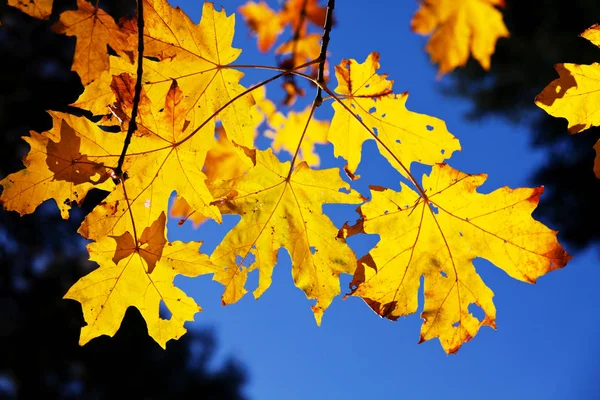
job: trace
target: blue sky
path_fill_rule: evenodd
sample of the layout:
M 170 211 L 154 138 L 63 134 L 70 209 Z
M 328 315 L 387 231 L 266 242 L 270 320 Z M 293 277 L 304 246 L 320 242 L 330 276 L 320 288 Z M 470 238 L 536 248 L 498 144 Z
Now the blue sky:
M 531 285 L 514 280 L 485 260 L 476 260 L 476 268 L 495 295 L 498 329 L 484 328 L 454 356 L 446 356 L 437 339 L 418 345 L 421 319 L 416 315 L 393 322 L 379 318 L 359 298 L 337 299 L 324 315 L 322 327 L 317 327 L 310 309 L 311 302 L 293 285 L 288 254 L 280 250 L 280 261 L 275 270 L 272 287 L 256 302 L 250 294 L 234 306 L 221 307 L 220 300 L 222 287 L 206 278 L 176 280 L 205 309 L 188 328 L 195 329 L 213 327 L 219 342 L 219 360 L 234 357 L 247 367 L 250 380 L 245 391 L 250 398 L 265 400 L 391 398 L 424 399 L 600 399 L 600 343 L 600 322 L 595 294 L 600 277 L 597 254 L 592 251 L 580 254 L 564 269 L 550 274 Z M 410 92 L 407 108 L 443 119 L 452 133 L 460 139 L 464 152 L 454 154 L 450 162 L 452 166 L 470 173 L 487 173 L 490 177 L 482 189 L 486 192 L 504 186 L 525 186 L 532 171 L 544 160 L 545 153 L 529 149 L 527 127 L 492 119 L 476 122 L 464 119 L 469 103 L 440 95 L 440 87 L 452 77 L 436 80 L 437 71 L 424 51 L 426 39 L 409 32 L 410 18 L 418 6 L 416 0 L 400 1 L 384 0 L 366 8 L 363 2 L 337 1 L 336 20 L 329 49 L 331 66 L 346 58 L 354 58 L 361 63 L 372 50 L 380 52 L 382 69 L 395 81 L 395 92 Z M 363 163 L 357 172 L 363 177 L 355 187 L 367 196 L 366 182 L 398 189 L 399 175 L 379 156 L 372 141 L 363 149 Z M 169 240 L 204 240 L 203 251 L 210 252 L 237 220 L 230 216 L 221 227 L 209 223 L 194 231 L 189 224 L 179 228 L 173 220 L 169 226 Z M 273 54 L 258 54 L 255 41 L 238 15 L 234 45 L 243 50 L 239 63 L 271 65 L 275 63 Z M 355 219 L 354 206 L 347 208 L 325 208 L 336 224 Z M 180 6 L 197 22 L 200 16 L 201 2 L 178 0 L 172 3 Z M 359 257 L 377 242 L 376 236 L 350 241 Z M 341 166 L 344 162 L 333 159 L 331 145 L 318 148 L 325 166 Z M 221 0 L 215 3 L 234 13 L 242 1 Z M 243 80 L 246 86 L 271 75 L 252 72 Z M 282 95 L 277 83 L 266 88 L 269 95 L 279 100 Z M 319 119 L 331 118 L 331 106 L 325 105 L 318 110 Z M 343 292 L 349 281 L 348 276 L 341 281 Z M 301 110 L 306 102 L 300 102 L 295 109 Z

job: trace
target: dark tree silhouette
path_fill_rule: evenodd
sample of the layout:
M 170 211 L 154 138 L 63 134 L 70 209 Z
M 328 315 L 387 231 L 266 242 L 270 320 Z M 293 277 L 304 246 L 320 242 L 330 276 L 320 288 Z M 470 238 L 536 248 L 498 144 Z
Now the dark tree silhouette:
M 574 136 L 568 135 L 566 119 L 553 118 L 534 105 L 534 98 L 545 86 L 558 77 L 553 66 L 557 63 L 571 63 L 588 64 L 600 61 L 600 50 L 579 35 L 587 28 L 600 21 L 600 3 L 596 0 L 549 0 L 544 2 L 507 0 L 504 15 L 505 21 L 510 31 L 510 38 L 500 40 L 493 57 L 491 70 L 486 73 L 474 62 L 469 62 L 466 69 L 459 69 L 454 72 L 452 82 L 443 89 L 448 94 L 466 97 L 472 100 L 473 107 L 468 117 L 473 118 L 483 118 L 490 115 L 500 115 L 512 121 L 529 125 L 532 145 L 547 150 L 546 161 L 531 178 L 533 184 L 545 184 L 546 192 L 537 211 L 538 216 L 560 231 L 561 237 L 569 242 L 571 250 L 578 250 L 600 242 L 600 215 L 596 205 L 600 203 L 600 181 L 595 178 L 592 170 L 595 153 L 591 147 L 600 136 L 600 129 L 594 128 Z
M 197 333 L 190 332 L 178 341 L 170 341 L 165 352 L 148 336 L 145 323 L 136 309 L 128 310 L 121 328 L 114 338 L 101 337 L 82 347 L 78 346 L 79 329 L 84 324 L 80 304 L 61 299 L 70 286 L 96 266 L 88 261 L 83 239 L 75 232 L 84 215 L 103 198 L 103 193 L 95 192 L 88 197 L 81 208 L 73 207 L 72 218 L 66 221 L 61 219 L 54 204 L 45 204 L 33 214 L 21 217 L 12 212 L 0 211 L 0 399 L 111 399 L 115 398 L 150 399 L 241 399 L 246 372 L 232 360 L 217 370 L 210 368 L 215 346 L 215 338 L 211 332 Z M 55 34 L 49 28 L 55 20 L 41 21 L 30 18 L 2 2 L 0 6 L 0 155 L 0 178 L 23 167 L 20 160 L 29 148 L 20 138 L 32 130 L 40 132 L 50 128 L 51 121 L 44 109 L 63 110 L 77 98 L 82 89 L 78 76 L 70 71 L 75 39 Z M 114 1 L 103 6 L 118 17 L 132 9 L 132 2 Z M 55 9 L 75 8 L 75 1 L 55 0 Z

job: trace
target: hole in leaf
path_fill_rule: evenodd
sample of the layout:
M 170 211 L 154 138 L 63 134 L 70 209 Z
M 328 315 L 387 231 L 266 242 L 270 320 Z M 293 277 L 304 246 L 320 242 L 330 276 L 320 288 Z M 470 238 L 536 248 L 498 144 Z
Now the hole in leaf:
M 105 132 L 112 133 L 117 133 L 121 131 L 121 127 L 116 125 L 114 126 L 98 125 L 101 130 Z
M 446 278 L 447 276 L 447 274 L 442 270 L 441 269 L 440 273 L 442 276 L 442 277 Z
M 457 321 L 453 323 L 452 326 L 456 328 L 457 327 L 460 325 L 460 321 Z
M 118 56 L 118 53 L 109 45 L 107 45 L 107 51 L 109 55 L 114 56 Z
M 243 257 L 239 255 L 236 256 L 236 265 L 240 267 L 240 272 L 242 269 L 242 267 L 248 267 L 254 263 L 256 259 L 254 254 L 249 252 L 245 257 Z
M 482 308 L 478 305 L 475 303 L 473 303 L 468 306 L 468 310 L 471 315 L 472 315 L 480 321 L 484 320 L 486 315 Z
M 373 128 L 373 133 L 376 134 L 374 135 L 378 137 L 378 132 L 377 128 Z
M 163 300 L 161 300 L 159 306 L 159 314 L 160 318 L 168 320 L 171 319 L 172 315 L 171 311 L 169 309 L 166 305 Z
M 317 251 L 316 247 L 314 246 L 310 246 L 311 255 L 312 254 L 314 255 Z
M 430 125 L 427 125 L 426 128 L 428 131 L 433 131 L 434 129 L 434 127 Z
M 384 118 L 388 115 L 385 113 L 381 115 L 381 118 Z
M 398 139 L 397 138 L 395 142 L 398 144 L 401 144 L 401 141 Z
M 438 207 L 431 203 L 430 202 L 430 207 L 434 214 L 438 214 L 439 212 L 439 211 Z
M 376 110 L 376 108 L 375 107 L 371 107 L 368 112 L 371 114 L 375 112 Z
M 441 149 L 441 154 L 444 155 L 445 153 L 445 149 Z
M 459 232 L 459 234 L 462 238 L 463 237 L 463 233 L 461 232 Z

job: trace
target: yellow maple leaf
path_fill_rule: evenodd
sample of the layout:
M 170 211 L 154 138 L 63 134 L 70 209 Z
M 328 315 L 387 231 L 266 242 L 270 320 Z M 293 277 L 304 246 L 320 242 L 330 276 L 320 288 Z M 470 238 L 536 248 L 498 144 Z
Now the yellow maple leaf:
M 217 140 L 207 155 L 203 170 L 207 177 L 207 184 L 210 190 L 211 184 L 220 180 L 227 180 L 235 178 L 244 174 L 252 165 L 252 160 L 245 151 L 240 151 L 229 139 L 223 127 L 219 125 L 216 129 Z M 264 86 L 260 86 L 252 92 L 256 102 L 252 109 L 253 121 L 256 128 L 266 120 L 270 121 L 274 118 L 279 118 L 280 114 L 276 112 L 276 107 L 266 96 L 266 90 Z M 203 214 L 196 212 L 187 202 L 184 197 L 178 196 L 175 200 L 171 208 L 170 215 L 177 218 L 181 218 L 179 223 L 182 224 L 189 219 L 193 222 L 195 228 L 207 219 Z
M 590 65 L 568 64 L 557 64 L 555 68 L 560 77 L 549 84 L 536 98 L 536 104 L 552 116 L 566 118 L 568 122 L 569 133 L 578 133 L 593 126 L 600 126 L 600 79 L 600 63 L 594 63 Z M 600 25 L 594 25 L 580 35 L 587 39 L 600 48 Z
M 311 105 L 300 112 L 290 111 L 286 117 L 279 112 L 269 120 L 272 130 L 265 131 L 265 136 L 274 140 L 271 147 L 277 152 L 284 150 L 293 155 L 294 155 L 300 142 L 299 156 L 299 160 L 304 161 L 311 167 L 317 167 L 320 163 L 320 159 L 314 148 L 316 144 L 326 144 L 329 125 L 328 121 L 322 121 L 312 118 Z
M 250 1 L 239 8 L 239 12 L 244 18 L 246 23 L 253 32 L 255 32 L 258 38 L 258 47 L 261 52 L 267 52 L 273 45 L 283 29 L 282 22 L 278 14 L 263 1 L 257 3 Z
M 470 53 L 487 71 L 490 67 L 490 59 L 495 50 L 496 41 L 502 37 L 508 37 L 509 33 L 503 21 L 501 12 L 496 8 L 504 6 L 504 0 L 422 0 L 421 7 L 412 18 L 411 28 L 414 32 L 425 35 L 431 34 L 426 50 L 430 54 L 432 61 L 439 64 L 439 74 L 445 74 L 460 66 L 465 66 Z
M 214 199 L 206 186 L 206 176 L 202 170 L 207 153 L 214 140 L 214 132 L 204 128 L 196 131 L 191 129 L 189 121 L 185 120 L 186 108 L 181 106 L 183 94 L 176 81 L 172 81 L 171 87 L 160 110 L 153 106 L 143 90 L 140 97 L 137 129 L 132 139 L 125 161 L 127 177 L 123 184 L 114 189 L 106 199 L 87 216 L 79 231 L 87 238 L 97 240 L 106 235 L 120 235 L 125 232 L 135 230 L 135 223 L 130 216 L 130 212 L 143 225 L 157 219 L 161 213 L 167 210 L 169 199 L 173 191 L 184 197 L 191 207 L 204 215 L 220 221 L 220 215 L 216 207 L 209 204 Z M 113 79 L 113 88 L 118 100 L 114 107 L 114 111 L 124 122 L 127 127 L 133 104 L 134 83 L 130 75 L 124 74 Z
M 378 53 L 371 53 L 362 65 L 352 59 L 343 61 L 336 68 L 336 76 L 339 84 L 336 90 L 341 101 L 332 103 L 335 113 L 329 130 L 328 139 L 334 146 L 334 156 L 341 156 L 348 161 L 347 170 L 354 174 L 360 162 L 362 145 L 366 140 L 376 140 L 380 151 L 399 172 L 407 176 L 411 163 L 416 162 L 431 165 L 449 158 L 453 152 L 461 149 L 458 140 L 449 133 L 444 122 L 436 118 L 412 112 L 406 109 L 407 93 L 396 95 L 392 93 L 393 81 L 387 80 L 387 75 L 378 75 L 379 57 Z
M 260 297 L 270 285 L 273 269 L 276 263 L 278 250 L 282 247 L 287 248 L 292 260 L 292 274 L 296 286 L 303 290 L 309 299 L 316 299 L 317 303 L 312 307 L 317 323 L 321 322 L 323 312 L 340 292 L 339 277 L 341 273 L 352 274 L 356 266 L 355 255 L 343 239 L 336 238 L 337 229 L 321 209 L 324 203 L 358 204 L 362 202 L 361 196 L 340 179 L 338 169 L 312 170 L 303 162 L 296 166 L 289 176 L 290 162 L 281 163 L 270 150 L 256 152 L 256 165 L 241 177 L 215 185 L 216 202 L 223 213 L 233 213 L 241 215 L 241 220 L 225 237 L 212 254 L 210 259 L 221 268 L 213 278 L 226 286 L 222 300 L 225 305 L 238 301 L 246 292 L 245 286 L 247 274 L 255 269 L 259 270 L 259 284 L 254 293 L 255 298 Z
M 117 25 L 112 17 L 101 9 L 84 0 L 77 0 L 78 9 L 66 11 L 62 13 L 59 20 L 53 27 L 53 31 L 70 36 L 77 36 L 77 41 L 73 61 L 72 70 L 78 73 L 84 86 L 96 79 L 105 71 L 109 71 L 109 57 L 107 46 L 111 47 L 116 52 L 122 54 L 132 47 L 132 35 L 126 30 L 122 29 Z M 130 62 L 132 53 L 130 50 L 129 55 Z
M 159 111 L 174 79 L 185 94 L 181 107 L 186 110 L 186 118 L 194 128 L 201 125 L 214 132 L 215 122 L 211 115 L 220 110 L 218 116 L 232 141 L 249 148 L 253 147 L 254 133 L 254 126 L 251 112 L 254 101 L 252 95 L 238 82 L 244 74 L 227 66 L 238 58 L 241 50 L 232 47 L 234 33 L 235 15 L 227 16 L 225 11 L 215 11 L 213 3 L 204 3 L 200 23 L 195 25 L 180 8 L 173 8 L 164 0 L 144 0 L 144 17 L 145 57 L 143 66 L 144 74 L 144 88 L 155 108 L 154 113 Z M 112 57 L 111 67 L 114 76 L 126 72 L 133 76 L 136 72 L 136 66 L 119 57 Z M 154 57 L 160 61 L 148 59 Z
M 76 300 L 81 303 L 87 325 L 82 328 L 79 343 L 83 345 L 96 337 L 103 335 L 113 336 L 117 331 L 128 307 L 133 306 L 139 309 L 147 324 L 149 335 L 164 349 L 167 341 L 181 337 L 186 331 L 183 324 L 187 321 L 193 321 L 195 314 L 202 310 L 194 301 L 174 285 L 173 280 L 177 274 L 192 277 L 214 272 L 214 267 L 207 256 L 199 253 L 200 242 L 167 242 L 165 228 L 166 218 L 163 212 L 157 220 L 144 230 L 139 238 L 135 239 L 129 231 L 117 237 L 105 237 L 98 241 L 87 245 L 91 260 L 99 263 L 99 268 L 82 278 L 71 287 L 64 298 Z M 164 319 L 159 316 L 159 307 L 162 302 L 171 313 L 170 319 Z
M 106 115 L 110 113 L 110 106 L 115 100 L 114 92 L 110 89 L 113 77 L 111 71 L 103 71 L 97 79 L 85 86 L 83 91 L 76 101 L 70 105 L 86 110 L 88 110 L 94 115 Z
M 600 26 L 599 24 L 595 24 L 589 28 L 581 34 L 581 37 L 585 38 L 591 42 L 598 47 L 600 47 Z
M 378 314 L 393 320 L 417 311 L 420 278 L 424 276 L 424 302 L 422 316 L 424 320 L 421 332 L 421 341 L 438 337 L 445 351 L 453 354 L 467 341 L 474 337 L 483 325 L 495 327 L 496 310 L 492 301 L 493 293 L 478 275 L 472 262 L 477 257 L 486 259 L 516 279 L 531 283 L 546 273 L 564 266 L 570 258 L 556 240 L 556 233 L 532 218 L 531 214 L 538 203 L 543 188 L 499 189 L 489 194 L 480 194 L 475 190 L 486 181 L 486 175 L 469 175 L 456 170 L 445 164 L 438 164 L 433 167 L 431 174 L 423 177 L 424 197 L 402 183 L 400 192 L 378 187 L 371 187 L 372 200 L 361 207 L 364 233 L 380 235 L 380 242 L 361 260 L 351 286 L 355 288 L 352 295 L 362 297 Z M 486 315 L 482 320 L 476 318 L 468 307 L 473 304 L 479 306 Z
M 18 172 L 9 175 L 0 182 L 3 189 L 0 201 L 5 209 L 16 211 L 22 215 L 32 213 L 43 202 L 50 199 L 55 200 L 64 219 L 68 218 L 72 203 L 81 203 L 92 188 L 107 189 L 114 186 L 109 178 L 110 172 L 107 167 L 116 164 L 117 157 L 110 154 L 117 154 L 122 145 L 118 142 L 124 139 L 120 134 L 108 135 L 87 119 L 50 111 L 53 122 L 53 128 L 40 134 L 32 131 L 29 137 L 22 137 L 32 147 L 23 161 L 26 168 Z
M 566 118 L 568 122 L 569 133 L 575 134 L 594 126 L 600 126 L 600 63 L 594 63 L 590 65 L 568 64 L 556 64 L 555 68 L 560 77 L 552 82 L 535 98 L 535 104 L 552 116 Z M 600 25 L 594 25 L 580 35 L 600 47 Z M 600 179 L 600 160 L 597 153 L 594 168 L 596 175 Z M 593 147 L 597 150 L 600 146 L 600 141 Z
M 227 180 L 236 178 L 246 173 L 252 164 L 250 159 L 241 155 L 227 137 L 225 131 L 222 127 L 218 127 L 216 133 L 217 137 L 217 141 L 207 154 L 203 171 L 206 175 L 207 179 L 207 185 L 210 189 L 211 184 L 220 180 Z M 175 200 L 171 208 L 170 213 L 171 217 L 182 218 L 180 224 L 189 219 L 194 223 L 194 227 L 196 227 L 207 219 L 206 217 L 192 208 L 183 196 L 178 196 Z
M 40 19 L 48 19 L 52 13 L 53 0 L 8 0 L 8 5 L 19 9 L 29 15 L 35 18 Z

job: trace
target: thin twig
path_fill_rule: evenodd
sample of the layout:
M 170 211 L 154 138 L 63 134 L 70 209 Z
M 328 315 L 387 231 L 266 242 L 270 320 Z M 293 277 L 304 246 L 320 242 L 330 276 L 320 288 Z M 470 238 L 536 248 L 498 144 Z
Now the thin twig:
M 323 100 L 322 95 L 322 86 L 325 82 L 324 74 L 325 70 L 325 65 L 327 52 L 327 48 L 330 40 L 330 33 L 332 28 L 333 22 L 333 12 L 335 5 L 335 0 L 328 0 L 326 18 L 322 40 L 320 53 L 319 58 L 319 66 L 317 78 L 317 82 L 319 83 L 316 98 L 315 96 L 316 107 L 318 107 L 322 104 Z
M 116 169 L 114 170 L 115 176 L 113 179 L 116 185 L 124 179 L 122 168 L 128 148 L 131 142 L 131 138 L 137 129 L 137 124 L 136 122 L 142 87 L 143 64 L 144 44 L 144 27 L 143 4 L 144 0 L 137 0 L 137 16 L 138 44 L 137 73 L 134 97 L 132 111 L 127 133 L 122 150 Z
M 320 54 L 318 59 L 319 65 L 318 74 L 316 82 L 318 89 L 312 104 L 309 116 L 305 125 L 294 154 L 286 180 L 289 181 L 303 141 L 307 132 L 311 120 L 314 114 L 316 108 L 320 106 L 323 102 L 322 93 L 322 88 L 325 84 L 324 73 L 327 50 L 330 38 L 330 32 L 332 28 L 333 12 L 335 4 L 335 0 L 328 0 L 326 19 L 324 27 L 324 31 L 322 39 Z

